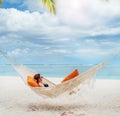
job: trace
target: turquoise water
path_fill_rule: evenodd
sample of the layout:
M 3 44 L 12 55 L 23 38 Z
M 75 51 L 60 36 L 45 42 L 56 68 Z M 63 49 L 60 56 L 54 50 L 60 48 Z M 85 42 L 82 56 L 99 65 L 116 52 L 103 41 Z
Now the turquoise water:
M 45 77 L 55 77 L 62 78 L 64 77 L 75 69 L 77 68 L 81 74 L 82 73 L 85 72 L 85 71 L 94 66 L 95 65 L 52 65 L 54 64 L 48 65 L 39 65 L 41 64 L 36 65 L 32 64 L 33 65 L 25 65 L 28 67 L 36 71 Z M 97 72 L 96 77 L 96 78 L 101 79 L 120 79 L 120 66 L 118 65 L 107 65 L 99 71 Z M 0 65 L 0 76 L 18 76 L 18 75 L 11 66 L 12 65 Z

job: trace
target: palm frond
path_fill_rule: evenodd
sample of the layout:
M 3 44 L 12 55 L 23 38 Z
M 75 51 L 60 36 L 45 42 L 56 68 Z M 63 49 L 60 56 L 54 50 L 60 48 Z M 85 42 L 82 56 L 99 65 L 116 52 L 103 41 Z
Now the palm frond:
M 45 7 L 47 7 L 50 12 L 50 13 L 55 14 L 56 14 L 55 4 L 55 0 L 40 0 Z
M 0 8 L 2 6 L 3 0 L 0 0 Z

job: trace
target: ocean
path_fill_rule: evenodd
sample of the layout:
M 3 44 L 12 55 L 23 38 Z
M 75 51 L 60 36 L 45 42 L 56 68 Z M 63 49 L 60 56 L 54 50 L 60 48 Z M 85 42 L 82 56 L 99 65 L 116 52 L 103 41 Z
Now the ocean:
M 52 77 L 63 78 L 75 69 L 78 69 L 80 73 L 84 73 L 87 70 L 94 66 L 94 65 L 91 64 L 87 65 L 83 65 L 79 64 L 81 65 L 76 64 L 72 65 L 64 64 L 65 65 L 61 64 L 62 65 L 52 64 L 47 65 L 39 64 L 25 64 L 26 66 L 39 73 L 44 77 L 50 78 Z M 102 68 L 102 69 L 97 72 L 95 77 L 98 79 L 120 79 L 120 65 L 106 65 L 106 66 Z M 0 65 L 0 76 L 19 76 L 12 67 L 12 66 L 8 64 L 6 65 Z

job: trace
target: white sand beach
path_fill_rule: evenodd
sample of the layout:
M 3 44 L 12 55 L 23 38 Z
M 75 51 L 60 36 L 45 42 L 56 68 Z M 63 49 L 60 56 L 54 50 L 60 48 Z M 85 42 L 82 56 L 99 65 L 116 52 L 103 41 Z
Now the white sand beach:
M 30 88 L 24 84 L 20 77 L 11 77 L 1 76 L 0 79 L 1 84 L 0 85 L 0 116 L 120 116 L 120 80 L 96 80 L 93 87 L 91 87 L 87 85 L 82 86 L 78 92 L 77 90 L 77 93 L 70 95 L 69 94 L 65 96 L 64 95 L 54 99 L 46 98 L 44 99 L 32 92 Z M 54 82 L 59 83 L 61 79 L 59 78 L 49 78 L 50 80 Z

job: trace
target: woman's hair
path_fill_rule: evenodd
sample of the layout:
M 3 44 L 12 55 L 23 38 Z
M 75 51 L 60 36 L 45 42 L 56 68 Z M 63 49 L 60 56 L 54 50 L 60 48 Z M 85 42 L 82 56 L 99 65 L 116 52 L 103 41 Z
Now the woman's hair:
M 36 74 L 35 73 L 34 78 L 37 82 L 38 83 L 39 83 L 40 75 L 41 74 Z

